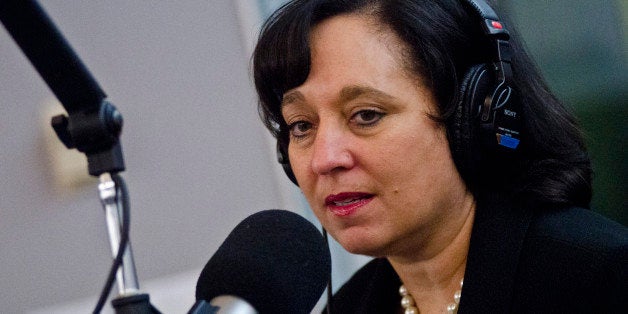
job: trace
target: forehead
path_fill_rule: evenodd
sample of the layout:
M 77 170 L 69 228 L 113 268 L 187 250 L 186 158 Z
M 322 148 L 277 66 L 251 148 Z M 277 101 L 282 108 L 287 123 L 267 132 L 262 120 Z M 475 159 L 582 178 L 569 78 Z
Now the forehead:
M 309 73 L 304 83 L 288 91 L 284 95 L 282 105 L 303 101 L 306 95 L 316 94 L 321 95 L 323 90 L 329 92 L 328 97 L 349 98 L 354 98 L 358 95 L 375 96 L 379 97 L 385 94 L 376 91 L 387 91 L 387 87 L 394 85 L 400 86 L 400 80 L 405 80 L 402 85 L 411 86 L 416 86 L 421 80 L 404 66 L 405 45 L 390 28 L 381 24 L 378 20 L 371 16 L 362 14 L 347 14 L 332 17 L 322 21 L 313 28 L 310 34 L 310 51 L 311 55 Z
M 390 26 L 384 23 L 378 18 L 370 14 L 351 13 L 331 17 L 320 22 L 312 28 L 309 38 L 311 54 L 312 59 L 316 59 L 318 56 L 325 57 L 333 57 L 337 56 L 348 49 L 356 58 L 361 55 L 369 55 L 369 52 L 373 52 L 372 56 L 379 52 L 379 57 L 386 55 L 396 61 L 399 66 L 404 67 L 408 62 L 408 45 L 400 39 Z M 389 60 L 373 60 L 380 62 Z
M 339 73 L 343 69 L 351 69 L 371 70 L 388 68 L 414 82 L 427 83 L 422 73 L 418 69 L 422 68 L 413 58 L 410 46 L 400 38 L 390 26 L 371 14 L 362 14 L 354 13 L 332 17 L 320 23 L 313 28 L 310 36 L 311 64 L 310 72 L 316 72 L 322 64 L 335 67 Z

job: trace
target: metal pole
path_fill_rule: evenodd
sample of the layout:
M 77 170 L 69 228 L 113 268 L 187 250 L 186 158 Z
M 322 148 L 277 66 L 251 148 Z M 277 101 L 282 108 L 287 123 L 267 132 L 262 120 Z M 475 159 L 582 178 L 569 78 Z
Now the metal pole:
M 121 205 L 117 195 L 118 190 L 109 173 L 105 173 L 99 176 L 100 182 L 98 186 L 100 198 L 105 211 L 106 220 L 112 254 L 115 258 L 118 252 L 118 248 L 120 240 L 121 228 L 120 211 Z M 139 287 L 131 247 L 129 241 L 126 248 L 121 266 L 117 271 L 116 278 L 119 295 L 126 295 L 138 293 Z

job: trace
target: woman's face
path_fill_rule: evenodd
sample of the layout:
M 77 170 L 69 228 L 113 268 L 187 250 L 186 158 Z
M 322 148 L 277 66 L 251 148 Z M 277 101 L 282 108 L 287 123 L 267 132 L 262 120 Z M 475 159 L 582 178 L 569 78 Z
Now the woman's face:
M 289 159 L 300 187 L 317 217 L 329 233 L 347 250 L 354 253 L 375 256 L 391 256 L 420 248 L 425 249 L 435 242 L 446 241 L 448 226 L 458 226 L 464 215 L 463 200 L 469 195 L 452 161 L 444 127 L 430 118 L 429 114 L 437 114 L 435 101 L 430 89 L 404 67 L 401 41 L 390 31 L 378 24 L 370 18 L 358 15 L 342 15 L 325 20 L 313 29 L 311 35 L 311 71 L 303 84 L 285 93 L 281 112 L 290 129 Z

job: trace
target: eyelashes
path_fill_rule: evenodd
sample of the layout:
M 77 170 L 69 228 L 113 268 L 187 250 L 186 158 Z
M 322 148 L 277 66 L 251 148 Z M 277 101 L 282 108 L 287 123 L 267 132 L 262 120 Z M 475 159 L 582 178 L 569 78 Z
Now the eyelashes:
M 347 122 L 350 128 L 361 129 L 367 129 L 376 126 L 385 117 L 386 113 L 378 109 L 362 109 L 351 115 Z M 288 124 L 288 128 L 291 139 L 300 140 L 307 138 L 315 127 L 314 123 L 304 119 L 292 122 Z
M 384 116 L 385 114 L 379 110 L 371 109 L 365 109 L 357 112 L 351 117 L 350 121 L 361 127 L 367 127 L 376 125 Z
M 289 124 L 288 127 L 290 135 L 291 138 L 295 138 L 298 139 L 306 137 L 308 133 L 312 128 L 312 124 L 309 122 L 301 120 L 302 121 L 297 121 Z

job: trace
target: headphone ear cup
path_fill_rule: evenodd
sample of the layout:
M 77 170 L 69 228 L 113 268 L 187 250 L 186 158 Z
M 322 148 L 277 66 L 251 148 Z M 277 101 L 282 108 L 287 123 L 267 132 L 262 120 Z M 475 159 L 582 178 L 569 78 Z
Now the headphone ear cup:
M 486 98 L 493 86 L 492 78 L 485 64 L 482 64 L 473 66 L 466 72 L 460 85 L 456 110 L 450 120 L 448 131 L 451 152 L 455 163 L 464 180 L 469 181 L 475 177 L 479 163 L 482 159 L 482 146 L 480 137 L 479 114 Z

